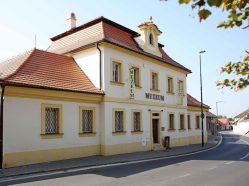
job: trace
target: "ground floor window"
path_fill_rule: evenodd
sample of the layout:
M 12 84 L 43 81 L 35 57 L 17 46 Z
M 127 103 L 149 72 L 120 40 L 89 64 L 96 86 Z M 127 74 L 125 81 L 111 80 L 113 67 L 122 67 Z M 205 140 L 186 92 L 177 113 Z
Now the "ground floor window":
M 168 115 L 169 119 L 169 130 L 174 130 L 175 129 L 174 124 L 174 115 L 175 114 L 171 113 Z
M 200 127 L 200 116 L 196 116 L 196 128 L 199 129 Z
M 62 105 L 48 104 L 42 104 L 42 119 L 41 134 L 44 135 L 61 134 L 62 132 Z
M 184 119 L 185 121 L 184 114 L 180 114 L 180 128 L 181 130 L 185 129 L 185 124 Z
M 141 112 L 139 111 L 133 111 L 132 114 L 132 118 L 133 130 L 134 132 L 138 132 L 142 131 L 141 126 Z
M 89 133 L 95 133 L 95 108 L 91 107 L 80 107 L 80 133 L 86 134 Z
M 188 128 L 189 129 L 191 129 L 191 125 L 190 116 L 190 115 L 187 116 Z
M 113 112 L 113 132 L 119 133 L 120 132 L 124 132 L 125 130 L 124 118 L 125 118 L 124 114 L 124 110 L 122 109 L 114 109 Z

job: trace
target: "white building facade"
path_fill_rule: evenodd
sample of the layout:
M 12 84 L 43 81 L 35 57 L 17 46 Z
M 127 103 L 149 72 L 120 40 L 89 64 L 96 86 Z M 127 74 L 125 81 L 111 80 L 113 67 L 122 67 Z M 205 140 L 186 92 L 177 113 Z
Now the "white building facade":
M 2 90 L 5 89 L 3 107 L 3 167 L 8 167 L 57 160 L 96 155 L 108 155 L 151 150 L 163 146 L 165 136 L 170 136 L 170 147 L 201 143 L 201 129 L 200 106 L 198 101 L 188 95 L 186 91 L 187 84 L 186 77 L 191 71 L 173 60 L 162 50 L 163 45 L 158 43 L 158 38 L 161 32 L 151 19 L 139 26 L 140 34 L 102 17 L 101 17 L 54 37 L 48 51 L 36 51 L 24 60 L 22 67 L 16 69 L 13 74 L 2 79 Z M 29 64 L 38 60 L 33 56 L 38 56 L 39 54 L 51 56 L 51 61 L 59 59 L 57 64 L 49 63 L 49 67 L 56 69 L 62 60 L 71 60 L 73 67 L 65 63 L 65 69 L 61 70 L 55 78 L 47 80 L 41 79 L 34 82 L 19 82 L 25 80 L 14 74 L 23 73 L 26 78 L 28 73 L 37 73 L 26 70 Z M 85 76 L 76 80 L 74 77 L 78 77 L 76 71 L 79 68 Z M 67 81 L 63 82 L 58 82 L 62 70 Z M 205 141 L 207 140 L 206 123 L 204 118 L 204 133 Z M 79 89 L 80 85 L 75 82 L 82 82 L 87 88 Z M 204 111 L 208 111 L 208 106 L 204 105 Z M 40 79 L 43 72 L 36 74 Z M 44 67 L 44 73 L 49 69 Z M 54 81 L 53 85 L 47 84 Z M 54 76 L 52 71 L 50 77 Z M 44 65 L 48 65 L 45 60 Z M 41 80 L 44 84 L 40 85 Z

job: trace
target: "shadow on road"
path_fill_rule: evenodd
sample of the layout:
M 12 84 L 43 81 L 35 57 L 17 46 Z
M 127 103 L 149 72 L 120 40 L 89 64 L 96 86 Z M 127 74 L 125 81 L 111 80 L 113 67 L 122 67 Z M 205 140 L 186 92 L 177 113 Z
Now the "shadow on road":
M 249 158 L 241 159 L 243 157 L 249 152 L 249 145 L 245 143 L 245 141 L 249 142 L 249 137 L 242 137 L 242 141 L 239 135 L 223 134 L 223 141 L 219 147 L 208 151 L 186 156 L 151 161 L 138 163 L 132 163 L 124 165 L 119 165 L 108 167 L 74 172 L 68 172 L 52 175 L 41 176 L 37 178 L 29 179 L 23 179 L 21 182 L 23 183 L 33 181 L 37 181 L 46 179 L 50 179 L 71 176 L 79 175 L 84 174 L 94 174 L 108 177 L 119 178 L 125 177 L 143 172 L 148 171 L 162 167 L 172 165 L 176 166 L 180 166 L 181 163 L 189 161 L 200 160 L 223 161 L 243 161 L 248 164 Z M 9 181 L 11 182 L 6 182 L 8 186 L 9 183 L 14 184 L 16 181 Z M 17 182 L 20 183 L 20 181 Z

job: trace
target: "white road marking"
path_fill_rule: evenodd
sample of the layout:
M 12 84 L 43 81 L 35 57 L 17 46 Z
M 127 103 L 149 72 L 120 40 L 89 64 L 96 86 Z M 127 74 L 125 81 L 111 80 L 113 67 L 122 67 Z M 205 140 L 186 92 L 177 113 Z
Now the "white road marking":
M 249 151 L 245 156 L 241 157 L 240 160 L 243 160 L 249 156 Z M 242 141 L 248 145 L 249 145 L 249 143 L 246 141 L 242 139 L 239 139 Z
M 212 170 L 218 167 L 216 166 L 214 166 L 207 169 L 208 170 Z
M 191 175 L 188 173 L 187 174 L 177 177 L 178 178 L 183 178 Z
M 221 144 L 223 138 L 224 137 L 220 136 L 220 140 L 218 144 L 213 147 L 195 152 L 191 152 L 191 153 L 177 155 L 173 156 L 156 158 L 143 160 L 139 160 L 130 162 L 119 163 L 115 163 L 104 165 L 99 165 L 86 167 L 70 169 L 65 170 L 61 171 L 54 171 L 43 173 L 35 173 L 31 175 L 23 175 L 25 176 L 15 178 L 11 177 L 7 178 L 3 178 L 3 180 L 0 180 L 0 184 L 1 183 L 8 181 L 14 181 L 23 180 L 31 178 L 35 178 L 43 176 L 48 176 L 65 173 L 69 173 L 81 171 L 89 170 L 93 169 L 109 167 L 123 165 L 140 163 L 154 161 L 166 159 L 169 159 L 179 157 L 187 156 L 196 154 L 212 150 L 216 148 Z
M 228 161 L 230 162 L 225 162 L 226 166 L 227 165 L 234 163 L 234 161 Z

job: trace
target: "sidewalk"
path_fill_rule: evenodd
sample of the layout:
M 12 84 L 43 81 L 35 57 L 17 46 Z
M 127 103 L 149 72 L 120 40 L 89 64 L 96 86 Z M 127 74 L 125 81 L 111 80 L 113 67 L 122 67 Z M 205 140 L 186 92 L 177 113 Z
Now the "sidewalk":
M 111 164 L 129 162 L 143 160 L 158 158 L 167 157 L 178 155 L 182 155 L 203 150 L 211 148 L 215 146 L 220 142 L 221 138 L 220 136 L 211 136 L 208 141 L 203 147 L 199 144 L 184 146 L 178 147 L 174 147 L 169 150 L 153 151 L 149 151 L 132 153 L 116 155 L 108 156 L 99 156 L 101 155 L 74 159 L 65 160 L 49 162 L 37 164 L 23 166 L 5 169 L 0 169 L 0 178 L 4 178 L 14 176 L 26 175 L 28 174 L 43 173 L 53 171 L 68 170 L 68 169 L 88 167 L 94 166 Z

